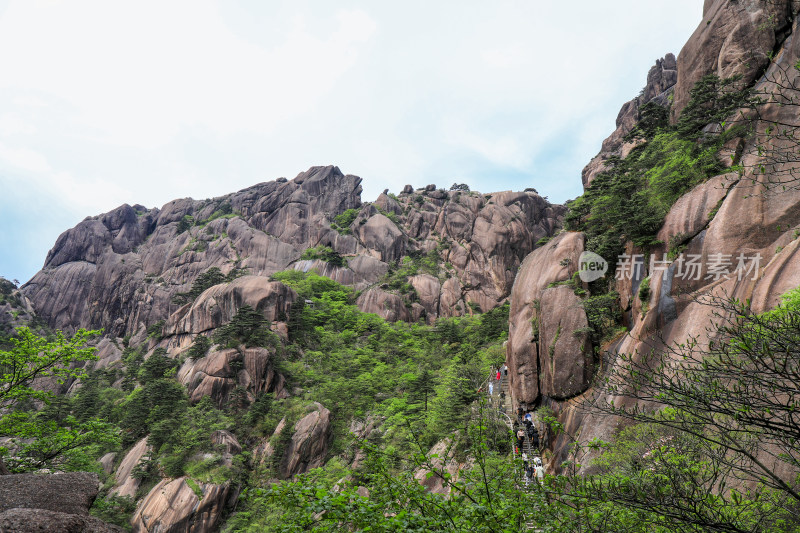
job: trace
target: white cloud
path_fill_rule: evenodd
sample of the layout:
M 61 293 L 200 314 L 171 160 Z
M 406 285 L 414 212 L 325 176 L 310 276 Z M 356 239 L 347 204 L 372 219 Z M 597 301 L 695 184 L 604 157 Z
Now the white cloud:
M 338 12 L 335 31 L 321 36 L 309 33 L 303 16 L 298 16 L 284 33 L 283 43 L 271 49 L 260 48 L 239 38 L 221 21 L 212 2 L 195 0 L 180 2 L 141 2 L 126 4 L 105 1 L 49 3 L 13 2 L 0 21 L 0 87 L 47 95 L 74 108 L 74 116 L 95 140 L 150 149 L 169 143 L 181 128 L 202 126 L 222 136 L 241 130 L 270 130 L 313 109 L 339 78 L 357 60 L 357 47 L 367 41 L 377 26 L 367 14 L 360 10 Z
M 14 169 L 30 172 L 35 174 L 44 173 L 48 173 L 53 170 L 48 163 L 46 157 L 34 150 L 23 147 L 12 147 L 0 142 L 0 161 L 8 165 Z
M 312 165 L 331 164 L 364 178 L 364 200 L 373 200 L 386 186 L 396 192 L 405 184 L 468 182 L 474 190 L 533 187 L 559 201 L 580 192 L 580 171 L 612 128 L 620 105 L 638 92 L 654 59 L 669 51 L 676 52 L 699 21 L 701 8 L 695 0 L 654 1 L 621 0 L 613 7 L 591 0 L 566 3 L 522 1 L 376 3 L 354 0 L 345 5 L 317 0 L 272 0 L 266 2 L 194 0 L 114 2 L 104 0 L 38 1 L 20 0 L 0 10 L 0 176 L 7 202 L 48 197 L 50 211 L 68 211 L 75 218 L 107 211 L 124 202 L 159 206 L 175 197 L 213 197 L 279 176 L 291 177 Z M 0 275 L 30 276 L 32 272 L 8 272 L 0 261 Z M 53 225 L 50 244 L 65 227 Z M 20 188 L 41 193 L 21 196 Z

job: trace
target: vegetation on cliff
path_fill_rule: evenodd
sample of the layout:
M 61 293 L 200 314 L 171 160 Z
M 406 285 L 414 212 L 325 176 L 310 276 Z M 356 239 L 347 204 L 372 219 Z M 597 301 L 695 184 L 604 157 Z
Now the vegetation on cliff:
M 591 441 L 587 448 L 575 447 L 562 473 L 526 487 L 515 464 L 487 436 L 493 418 L 482 403 L 462 434 L 470 443 L 465 450 L 475 461 L 457 477 L 449 475 L 436 456 L 426 456 L 424 445 L 404 457 L 371 442 L 361 442 L 369 458 L 356 472 L 330 466 L 266 489 L 250 489 L 244 509 L 229 525 L 232 531 L 256 531 L 270 523 L 275 531 L 335 531 L 347 528 L 363 531 L 513 531 L 528 527 L 552 532 L 601 531 L 661 532 L 688 531 L 750 532 L 800 530 L 798 460 L 798 391 L 796 386 L 800 362 L 800 289 L 790 292 L 777 309 L 756 315 L 735 299 L 710 301 L 719 319 L 717 340 L 707 346 L 695 341 L 673 348 L 686 357 L 687 372 L 664 372 L 669 356 L 622 356 L 627 366 L 610 375 L 604 387 L 607 393 L 665 405 L 657 411 L 618 407 L 614 402 L 599 406 L 606 413 L 626 417 L 637 423 L 619 431 L 614 442 Z M 442 478 L 451 496 L 429 493 L 411 473 L 420 468 Z M 577 475 L 586 451 L 602 451 L 592 462 L 589 475 Z M 558 433 L 564 427 L 544 409 L 539 414 Z
M 726 142 L 746 134 L 746 126 L 743 122 L 732 127 L 724 122 L 734 111 L 751 106 L 753 102 L 751 91 L 739 88 L 735 78 L 721 80 L 713 74 L 702 78 L 691 92 L 691 99 L 675 126 L 669 123 L 667 114 L 659 104 L 649 103 L 643 107 L 639 124 L 627 137 L 635 145 L 625 158 L 614 157 L 606 160 L 607 170 L 599 174 L 581 197 L 569 203 L 565 223 L 566 229 L 585 232 L 587 236 L 586 248 L 602 256 L 613 267 L 627 240 L 644 250 L 658 243 L 656 236 L 668 211 L 679 197 L 707 179 L 722 172 L 724 168 L 717 155 Z

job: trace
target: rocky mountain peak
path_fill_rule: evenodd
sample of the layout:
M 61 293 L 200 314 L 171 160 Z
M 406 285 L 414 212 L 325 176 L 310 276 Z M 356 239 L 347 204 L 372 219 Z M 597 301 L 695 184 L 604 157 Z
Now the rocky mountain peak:
M 465 190 L 447 191 L 432 185 L 416 190 L 408 185 L 399 196 L 383 193 L 373 203 L 361 203 L 361 177 L 343 174 L 337 166 L 316 166 L 290 179 L 283 178 L 258 184 L 224 196 L 206 200 L 178 199 L 153 209 L 125 204 L 105 214 L 89 217 L 59 237 L 43 267 L 21 290 L 51 327 L 70 330 L 79 327 L 103 328 L 114 336 L 131 335 L 181 310 L 175 296 L 188 291 L 201 274 L 215 268 L 223 275 L 244 274 L 266 277 L 286 268 L 311 269 L 368 294 L 359 300 L 363 308 L 389 318 L 412 320 L 472 312 L 472 306 L 488 311 L 508 297 L 517 267 L 539 239 L 550 236 L 559 228 L 563 207 L 551 205 L 534 192 L 482 194 Z M 405 274 L 391 274 L 405 261 L 411 262 Z M 425 273 L 419 269 L 422 256 L 429 257 Z

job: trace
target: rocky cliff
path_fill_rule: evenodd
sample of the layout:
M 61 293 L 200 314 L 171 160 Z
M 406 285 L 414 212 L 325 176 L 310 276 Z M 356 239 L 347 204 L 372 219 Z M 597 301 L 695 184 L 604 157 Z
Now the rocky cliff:
M 210 327 L 196 321 L 202 311 L 173 303 L 176 295 L 189 290 L 198 276 L 216 266 L 224 275 L 234 271 L 264 277 L 288 268 L 313 270 L 364 292 L 359 302 L 363 309 L 391 319 L 414 320 L 469 313 L 472 305 L 488 311 L 508 297 L 519 264 L 541 238 L 552 235 L 559 228 L 563 207 L 550 204 L 534 192 L 482 194 L 468 191 L 447 191 L 431 186 L 416 190 L 409 186 L 398 196 L 383 194 L 372 204 L 361 203 L 360 177 L 342 174 L 337 167 L 314 167 L 290 180 L 283 178 L 211 200 L 176 199 L 159 209 L 124 205 L 108 213 L 89 218 L 62 234 L 48 255 L 43 269 L 21 288 L 41 317 L 54 328 L 72 330 L 78 327 L 102 328 L 112 336 L 132 335 L 161 320 L 168 320 L 170 330 Z M 401 283 L 387 284 L 387 273 L 396 272 L 407 261 L 428 255 L 426 272 L 408 269 L 407 275 L 394 275 Z M 345 261 L 300 260 L 307 248 L 328 246 Z
M 534 191 L 481 194 L 460 185 L 448 191 L 432 185 L 415 189 L 409 185 L 396 195 L 384 192 L 372 203 L 361 202 L 361 179 L 332 166 L 312 168 L 291 180 L 283 178 L 210 200 L 180 199 L 155 209 L 125 205 L 103 215 L 88 218 L 59 237 L 40 272 L 21 288 L 4 284 L 5 319 L 11 327 L 13 313 L 28 312 L 54 329 L 103 328 L 103 337 L 98 340 L 95 371 L 117 376 L 121 369 L 136 381 L 139 362 L 166 357 L 174 362 L 174 379 L 186 389 L 190 405 L 209 397 L 220 410 L 231 404 L 251 405 L 264 395 L 279 402 L 293 396 L 296 404 L 303 390 L 290 390 L 278 367 L 295 305 L 306 305 L 294 290 L 270 277 L 281 270 L 314 271 L 356 290 L 358 307 L 387 319 L 431 323 L 436 319 L 492 310 L 508 299 L 518 268 L 529 253 L 560 230 L 565 207 L 551 204 Z M 128 449 L 102 458 L 111 497 L 139 499 L 132 525 L 139 531 L 210 531 L 217 527 L 224 508 L 236 501 L 239 489 L 210 477 L 171 477 L 151 470 L 152 457 L 159 452 L 142 433 L 128 441 Z M 330 451 L 335 423 L 328 408 L 313 401 L 303 415 L 279 421 L 270 438 L 244 444 L 259 468 L 267 468 L 276 479 L 286 479 L 324 465 Z M 241 310 L 249 310 L 248 318 L 268 327 L 266 340 L 255 346 L 242 342 L 217 341 L 214 335 L 230 327 Z M 232 457 L 243 450 L 232 434 L 202 445 L 217 451 L 190 460 L 225 470 L 232 468 Z M 203 351 L 191 351 L 198 341 L 208 343 Z M 80 390 L 82 383 L 67 383 L 71 391 Z M 235 451 L 219 451 L 234 441 Z M 118 377 L 114 387 L 125 386 Z
M 510 336 L 507 351 L 514 401 L 528 406 L 547 405 L 555 410 L 571 435 L 580 434 L 580 440 L 611 439 L 620 421 L 610 416 L 588 415 L 576 405 L 595 396 L 592 379 L 616 367 L 619 353 L 644 354 L 694 337 L 707 344 L 714 320 L 703 297 L 716 296 L 750 300 L 755 313 L 775 307 L 781 294 L 800 285 L 800 256 L 798 250 L 800 222 L 800 191 L 790 183 L 775 186 L 775 176 L 790 176 L 799 163 L 785 159 L 764 170 L 764 126 L 759 124 L 756 135 L 740 140 L 741 171 L 719 174 L 681 196 L 669 211 L 657 238 L 662 243 L 644 251 L 627 243 L 626 254 L 641 254 L 638 268 L 630 268 L 631 275 L 611 282 L 626 314 L 627 332 L 601 348 L 595 361 L 588 360 L 579 334 L 587 316 L 578 297 L 558 283 L 567 280 L 577 269 L 573 259 L 585 250 L 582 233 L 566 233 L 529 255 L 520 268 L 511 296 Z M 652 68 L 642 95 L 622 107 L 615 132 L 604 142 L 601 152 L 584 171 L 584 187 L 591 187 L 592 179 L 604 168 L 602 162 L 611 155 L 625 158 L 627 147 L 620 139 L 638 123 L 637 109 L 649 98 L 664 96 L 664 87 L 675 95 L 670 108 L 673 121 L 687 103 L 689 90 L 703 75 L 738 76 L 758 94 L 779 94 L 787 87 L 797 87 L 800 76 L 795 66 L 800 59 L 800 40 L 796 39 L 798 3 L 789 1 L 770 2 L 706 0 L 703 19 L 676 60 L 669 54 Z M 703 270 L 701 276 L 686 276 L 676 251 L 695 258 L 698 263 L 709 266 L 722 257 L 731 258 L 724 276 Z M 762 117 L 787 124 L 798 124 L 798 108 L 770 101 L 758 109 Z M 562 351 L 549 332 L 555 324 L 567 324 L 566 336 L 576 333 L 569 348 Z M 563 436 L 552 445 L 563 459 L 567 440 Z M 644 262 L 645 252 L 663 263 Z M 650 291 L 638 291 L 645 278 Z M 607 401 L 625 401 L 605 396 Z

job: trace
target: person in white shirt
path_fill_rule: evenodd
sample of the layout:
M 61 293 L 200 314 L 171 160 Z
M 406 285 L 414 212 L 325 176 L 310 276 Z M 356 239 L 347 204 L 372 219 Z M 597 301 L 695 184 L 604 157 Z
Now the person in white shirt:
M 538 480 L 540 484 L 543 483 L 544 475 L 544 471 L 541 459 L 537 457 L 534 460 L 535 466 L 534 471 L 536 479 Z

